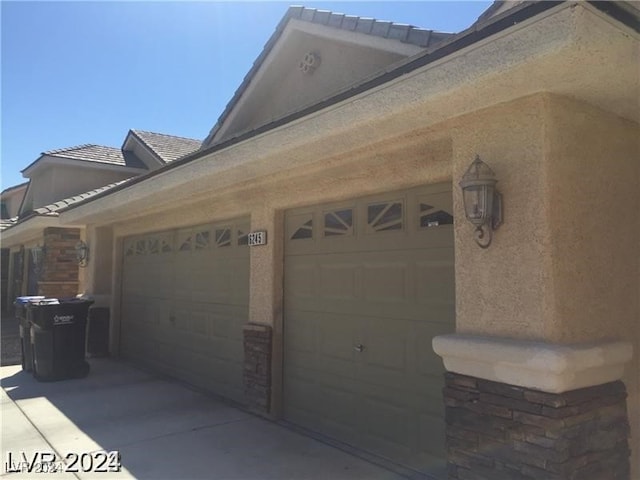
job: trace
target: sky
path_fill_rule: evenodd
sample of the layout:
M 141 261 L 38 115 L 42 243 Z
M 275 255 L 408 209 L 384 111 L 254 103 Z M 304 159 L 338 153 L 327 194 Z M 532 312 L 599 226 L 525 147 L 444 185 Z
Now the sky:
M 129 129 L 137 129 L 200 139 L 205 138 L 291 4 L 406 24 L 446 32 L 458 32 L 468 28 L 492 1 L 354 1 L 339 2 L 269 1 L 184 2 L 180 1 L 109 1 L 0 1 L 0 110 L 0 156 L 2 189 L 27 181 L 20 172 L 44 151 L 90 143 L 120 148 Z

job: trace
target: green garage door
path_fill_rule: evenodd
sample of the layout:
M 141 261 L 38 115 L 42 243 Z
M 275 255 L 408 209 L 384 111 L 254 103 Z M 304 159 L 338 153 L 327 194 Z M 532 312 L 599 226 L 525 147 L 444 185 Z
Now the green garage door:
M 249 259 L 247 243 L 248 220 L 241 220 L 131 237 L 124 239 L 121 340 L 121 348 L 125 356 L 226 397 L 241 401 L 243 396 L 242 375 L 243 356 L 242 329 L 248 318 L 248 297 Z
M 442 397 L 444 367 L 430 345 L 435 335 L 453 332 L 455 322 L 453 221 L 450 185 L 444 184 L 289 211 L 286 215 L 284 353 L 284 404 L 286 419 L 309 429 L 423 472 L 439 473 L 444 465 L 444 427 Z

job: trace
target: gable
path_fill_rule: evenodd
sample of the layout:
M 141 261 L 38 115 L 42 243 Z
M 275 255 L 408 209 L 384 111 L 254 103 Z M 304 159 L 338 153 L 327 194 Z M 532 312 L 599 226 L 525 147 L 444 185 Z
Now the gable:
M 194 139 L 158 133 L 132 129 L 128 133 L 122 147 L 122 153 L 125 158 L 132 157 L 143 163 L 150 170 L 154 170 L 164 165 L 193 152 L 199 149 L 201 142 Z
M 1 219 L 5 219 L 14 217 L 18 215 L 19 209 L 27 190 L 28 182 L 18 185 L 10 187 L 1 192 L 0 196 L 2 211 Z
M 403 25 L 300 7 L 292 7 L 285 17 L 222 115 L 203 144 L 203 148 L 247 132 L 321 101 L 349 88 L 407 58 L 423 51 L 449 35 Z

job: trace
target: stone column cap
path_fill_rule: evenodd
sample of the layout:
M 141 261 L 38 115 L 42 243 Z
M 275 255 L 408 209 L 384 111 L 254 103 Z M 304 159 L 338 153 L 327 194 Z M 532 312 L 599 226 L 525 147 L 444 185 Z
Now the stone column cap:
M 442 357 L 446 369 L 451 372 L 552 393 L 559 393 L 618 380 L 622 378 L 625 364 L 631 360 L 633 355 L 633 347 L 629 341 L 606 341 L 594 343 L 565 345 L 542 342 L 463 334 L 451 334 L 434 337 L 432 344 L 435 353 Z

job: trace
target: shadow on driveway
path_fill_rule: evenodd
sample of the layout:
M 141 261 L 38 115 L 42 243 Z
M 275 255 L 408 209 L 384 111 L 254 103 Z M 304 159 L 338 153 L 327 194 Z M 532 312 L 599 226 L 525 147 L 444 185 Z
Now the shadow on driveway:
M 116 359 L 90 359 L 91 373 L 83 379 L 41 383 L 22 371 L 19 365 L 0 368 L 4 392 L 2 404 L 2 474 L 6 473 L 6 456 L 18 457 L 24 452 L 29 455 L 42 450 L 53 452 L 60 458 L 70 453 L 79 455 L 102 450 L 120 452 L 123 471 L 97 474 L 89 469 L 72 474 L 69 478 L 232 479 L 399 479 L 404 477 L 316 440 L 246 412 L 179 383 L 147 372 Z M 67 476 L 38 474 L 37 479 L 52 476 L 62 478 Z M 27 478 L 17 472 L 7 478 Z

